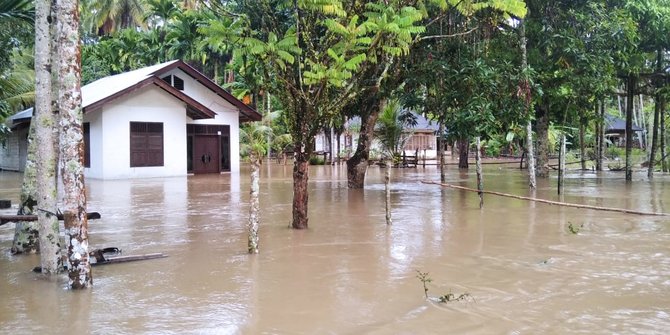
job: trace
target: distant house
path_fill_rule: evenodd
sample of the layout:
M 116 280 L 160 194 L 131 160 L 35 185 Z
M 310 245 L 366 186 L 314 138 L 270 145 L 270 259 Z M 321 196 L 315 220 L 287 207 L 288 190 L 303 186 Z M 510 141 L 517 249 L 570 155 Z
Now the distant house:
M 0 139 L 0 170 L 23 171 L 26 162 L 27 154 L 27 140 L 29 127 L 33 109 L 30 109 L 20 112 L 8 118 L 6 122 L 8 127 L 12 132 L 5 137 Z
M 620 147 L 625 146 L 626 120 L 610 115 L 605 115 L 605 135 L 608 140 L 614 145 Z M 644 129 L 636 125 L 632 125 L 633 137 L 633 146 L 645 147 L 644 146 L 643 142 L 644 138 Z
M 239 125 L 243 122 L 261 120 L 261 114 L 234 97 L 201 73 L 182 61 L 176 60 L 104 78 L 82 87 L 82 104 L 84 112 L 85 174 L 89 178 L 108 179 L 178 176 L 190 173 L 217 173 L 225 171 L 239 172 Z M 16 139 L 8 140 L 6 152 L 0 152 L 0 168 L 15 167 L 14 159 L 25 165 L 25 140 L 27 136 L 22 132 L 29 117 L 16 118 L 21 113 L 32 114 L 30 110 L 19 113 L 10 119 L 10 126 L 18 130 Z M 15 170 L 22 170 L 21 164 Z
M 420 114 L 414 113 L 416 120 L 416 125 L 406 130 L 406 134 L 409 136 L 403 148 L 406 154 L 414 155 L 418 149 L 422 158 L 424 156 L 429 159 L 434 159 L 437 155 L 439 126 L 436 121 L 432 121 L 427 119 Z M 358 143 L 358 139 L 360 126 L 360 118 L 354 117 L 345 124 L 345 131 L 339 136 L 340 148 L 340 157 L 348 159 L 355 150 Z M 325 153 L 328 157 L 332 151 L 336 156 L 338 137 L 331 132 L 330 136 L 324 132 L 320 132 L 315 139 L 315 153 Z M 379 150 L 378 143 L 373 142 L 373 150 Z M 447 150 L 447 142 L 443 141 L 444 150 Z

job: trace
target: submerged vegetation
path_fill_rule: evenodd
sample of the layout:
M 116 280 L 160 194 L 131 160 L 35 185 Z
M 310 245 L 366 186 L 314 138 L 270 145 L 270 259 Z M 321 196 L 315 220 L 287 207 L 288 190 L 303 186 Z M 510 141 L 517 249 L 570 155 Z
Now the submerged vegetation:
M 475 301 L 471 294 L 466 292 L 459 294 L 455 294 L 449 291 L 449 293 L 442 295 L 437 298 L 440 303 L 444 303 L 455 302 L 460 301 L 473 302 Z M 425 298 L 428 299 L 430 298 L 428 292 L 428 285 L 433 281 L 428 272 L 423 272 L 416 270 L 417 274 L 417 278 L 421 281 L 423 287 Z

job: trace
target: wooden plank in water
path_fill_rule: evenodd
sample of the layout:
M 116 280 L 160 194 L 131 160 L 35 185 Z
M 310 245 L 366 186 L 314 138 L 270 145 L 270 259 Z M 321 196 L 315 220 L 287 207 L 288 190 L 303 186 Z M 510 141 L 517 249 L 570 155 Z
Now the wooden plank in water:
M 92 266 L 112 264 L 117 263 L 121 263 L 135 261 L 163 258 L 168 257 L 168 256 L 162 253 L 152 253 L 150 254 L 138 255 L 130 256 L 126 256 L 106 257 L 104 261 L 101 262 L 91 263 Z
M 0 226 L 10 222 L 25 221 L 36 221 L 39 217 L 36 215 L 0 215 Z M 87 215 L 87 219 L 90 220 L 100 219 L 101 217 L 100 213 L 96 212 L 88 212 Z M 63 214 L 57 214 L 58 220 L 63 220 Z

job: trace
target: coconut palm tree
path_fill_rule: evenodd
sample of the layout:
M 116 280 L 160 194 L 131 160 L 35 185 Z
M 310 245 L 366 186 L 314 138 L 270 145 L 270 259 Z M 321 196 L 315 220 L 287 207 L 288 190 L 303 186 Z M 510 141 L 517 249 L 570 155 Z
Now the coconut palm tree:
M 82 14 L 82 25 L 86 31 L 100 36 L 104 36 L 121 29 L 135 27 L 145 27 L 145 14 L 148 8 L 146 1 L 140 0 L 83 0 L 80 5 L 80 11 Z
M 248 226 L 248 253 L 255 254 L 259 252 L 258 243 L 258 230 L 260 221 L 259 216 L 260 211 L 259 198 L 259 173 L 261 161 L 268 149 L 268 138 L 272 135 L 272 130 L 270 127 L 263 125 L 259 122 L 253 122 L 240 129 L 240 150 L 242 155 L 247 157 L 251 165 L 250 207 Z

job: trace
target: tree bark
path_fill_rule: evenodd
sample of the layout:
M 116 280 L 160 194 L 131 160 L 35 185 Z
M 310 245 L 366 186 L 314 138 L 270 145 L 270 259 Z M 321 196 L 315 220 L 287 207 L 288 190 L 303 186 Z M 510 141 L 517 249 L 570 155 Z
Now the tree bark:
M 584 116 L 580 116 L 579 121 L 580 121 L 579 126 L 579 131 L 580 153 L 580 162 L 581 168 L 582 170 L 586 170 L 586 155 L 585 132 L 586 124 L 587 120 Z
M 444 152 L 445 148 L 444 133 L 444 123 L 439 121 L 438 140 L 438 147 L 436 151 L 439 160 L 440 178 L 441 181 L 444 182 L 446 181 L 446 165 Z
M 24 172 L 20 198 L 21 202 L 18 213 L 20 215 L 33 215 L 37 197 L 36 192 L 36 163 L 37 159 L 36 155 L 37 145 L 35 138 L 36 126 L 36 122 L 32 122 L 29 130 L 28 141 L 27 159 Z M 30 221 L 20 221 L 15 224 L 15 230 L 13 242 L 11 249 L 11 254 L 35 253 L 39 251 L 39 227 L 38 222 Z
M 61 173 L 63 184 L 63 210 L 67 250 L 69 286 L 72 289 L 83 289 L 92 287 L 92 276 L 88 250 L 88 223 L 86 213 L 86 201 L 83 170 L 83 153 L 84 149 L 82 125 L 83 121 L 81 93 L 81 73 L 79 35 L 79 14 L 76 0 L 61 0 L 57 12 L 57 39 L 59 47 L 58 85 L 59 89 L 60 142 Z
M 477 185 L 478 193 L 480 201 L 479 204 L 480 210 L 483 206 L 484 202 L 483 195 L 482 190 L 483 192 L 483 176 L 482 172 L 481 151 L 481 141 L 479 135 L 476 138 L 476 146 L 477 150 L 476 155 L 476 165 Z
M 296 229 L 308 229 L 308 188 L 309 153 L 305 152 L 300 148 L 298 143 L 296 143 L 295 158 L 293 173 L 293 216 L 292 227 Z
M 250 203 L 248 229 L 248 252 L 251 254 L 255 254 L 259 253 L 259 239 L 258 235 L 260 206 L 259 201 L 259 181 L 260 157 L 251 157 L 251 170 Z
M 636 79 L 633 75 L 629 75 L 627 83 L 627 95 L 626 118 L 625 143 L 625 179 L 627 183 L 632 181 L 632 138 L 633 108 L 635 92 Z
M 526 148 L 527 152 L 526 156 L 529 175 L 529 185 L 530 189 L 536 189 L 536 177 L 535 156 L 532 129 L 531 105 L 532 99 L 529 81 L 526 73 L 520 87 L 520 91 L 523 95 L 525 105 L 526 129 L 526 140 L 527 144 Z M 521 20 L 519 24 L 520 44 L 522 61 L 521 64 L 522 71 L 526 72 L 528 68 L 527 59 L 527 40 L 525 30 L 525 21 Z
M 459 157 L 459 161 L 458 165 L 459 169 L 468 169 L 469 167 L 468 163 L 469 149 L 469 139 L 465 138 L 461 138 L 457 140 L 458 146 Z
M 548 159 L 549 152 L 548 143 L 549 113 L 546 107 L 541 107 L 537 109 L 537 122 L 536 126 L 537 142 L 537 165 L 536 169 L 537 177 L 544 178 L 549 178 Z
M 564 193 L 564 183 L 565 169 L 566 147 L 566 139 L 565 134 L 561 134 L 560 141 L 559 161 L 558 182 L 558 194 L 560 195 Z
M 374 128 L 380 113 L 381 107 L 381 101 L 377 99 L 368 99 L 367 103 L 364 108 L 370 108 L 367 112 L 362 113 L 361 118 L 361 125 L 357 147 L 355 152 L 351 158 L 347 160 L 347 168 L 348 188 L 359 189 L 364 187 L 366 174 L 369 163 L 369 154 L 372 144 Z
M 386 222 L 387 226 L 392 224 L 391 209 L 391 188 L 390 190 L 391 171 L 393 160 L 391 159 L 387 159 L 386 164 L 384 182 L 385 180 L 385 212 Z
M 56 174 L 58 162 L 57 129 L 57 117 L 52 110 L 51 36 L 50 29 L 51 1 L 36 1 L 35 34 L 35 67 L 36 85 L 35 106 L 33 119 L 36 127 L 35 131 L 37 147 L 36 177 L 37 191 L 37 206 L 45 211 L 37 211 L 38 219 L 41 267 L 43 274 L 55 274 L 61 272 L 63 265 L 61 254 L 59 222 L 55 214 L 57 207 L 57 181 Z
M 652 131 L 652 137 L 649 154 L 648 168 L 647 175 L 649 179 L 652 179 L 655 166 L 655 162 L 656 152 L 658 144 L 658 131 L 662 105 L 662 95 L 660 92 L 660 87 L 658 87 L 655 97 L 654 115 Z M 662 50 L 657 50 L 657 70 L 659 73 L 662 68 L 662 64 L 661 64 L 663 55 Z
M 605 155 L 605 101 L 601 99 L 598 108 L 597 112 L 598 118 L 597 117 L 596 127 L 598 131 L 598 147 L 596 151 L 596 171 L 603 171 L 603 158 Z
M 668 172 L 668 167 L 666 155 L 666 148 L 665 119 L 666 101 L 665 97 L 661 94 L 661 100 L 660 123 L 660 149 L 662 158 L 661 163 L 663 173 Z

